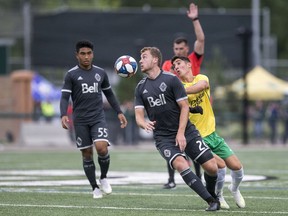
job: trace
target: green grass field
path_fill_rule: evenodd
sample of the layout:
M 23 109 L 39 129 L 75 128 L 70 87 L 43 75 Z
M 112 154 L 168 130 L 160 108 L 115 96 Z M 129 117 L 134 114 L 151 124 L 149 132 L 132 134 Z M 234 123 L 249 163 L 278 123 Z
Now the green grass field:
M 259 181 L 244 181 L 241 186 L 241 191 L 246 201 L 246 208 L 240 209 L 236 206 L 227 188 L 229 182 L 225 183 L 224 193 L 226 200 L 230 206 L 230 210 L 221 210 L 217 212 L 205 212 L 204 209 L 208 206 L 200 198 L 183 183 L 179 182 L 175 190 L 163 190 L 161 185 L 167 181 L 166 163 L 154 149 L 143 149 L 135 147 L 127 148 L 115 148 L 111 149 L 110 181 L 113 188 L 113 194 L 105 196 L 101 199 L 92 199 L 91 190 L 82 170 L 80 153 L 71 146 L 65 150 L 51 147 L 47 149 L 30 151 L 24 148 L 0 151 L 0 215 L 7 216 L 19 215 L 24 216 L 68 216 L 79 215 L 88 216 L 93 215 L 118 216 L 123 215 L 140 216 L 153 215 L 157 216 L 182 215 L 191 215 L 195 216 L 212 214 L 237 216 L 244 215 L 288 215 L 288 148 L 282 147 L 272 148 L 261 148 L 243 147 L 234 149 L 244 166 L 246 176 L 267 176 L 272 177 L 267 180 Z M 181 181 L 178 173 L 176 178 Z

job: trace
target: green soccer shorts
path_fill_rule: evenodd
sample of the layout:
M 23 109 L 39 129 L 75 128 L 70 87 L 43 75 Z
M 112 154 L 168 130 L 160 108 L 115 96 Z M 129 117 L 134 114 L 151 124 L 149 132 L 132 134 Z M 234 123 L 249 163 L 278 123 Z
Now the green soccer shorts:
M 204 142 L 209 146 L 213 153 L 219 156 L 220 158 L 225 159 L 229 157 L 234 154 L 233 150 L 229 147 L 223 138 L 219 136 L 216 132 L 213 132 L 213 133 L 203 138 Z

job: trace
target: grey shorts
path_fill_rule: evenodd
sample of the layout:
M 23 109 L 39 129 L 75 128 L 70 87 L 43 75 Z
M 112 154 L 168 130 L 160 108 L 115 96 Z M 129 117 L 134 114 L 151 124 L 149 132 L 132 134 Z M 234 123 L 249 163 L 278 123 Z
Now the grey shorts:
M 200 163 L 198 164 L 202 164 L 213 158 L 213 155 L 209 147 L 206 145 L 201 136 L 198 136 L 188 142 L 185 151 L 185 153 L 180 151 L 179 147 L 175 145 L 175 140 L 160 140 L 162 141 L 156 143 L 156 147 L 159 152 L 164 159 L 168 162 L 171 168 L 173 168 L 172 163 L 174 159 L 178 156 L 182 156 L 186 158 L 187 156 L 193 160 L 194 161 Z
M 109 139 L 108 129 L 105 121 L 100 121 L 94 124 L 80 125 L 74 125 L 75 129 L 76 139 L 76 145 L 78 149 L 83 149 L 88 148 L 92 146 L 94 142 L 101 141 L 106 141 L 110 146 Z

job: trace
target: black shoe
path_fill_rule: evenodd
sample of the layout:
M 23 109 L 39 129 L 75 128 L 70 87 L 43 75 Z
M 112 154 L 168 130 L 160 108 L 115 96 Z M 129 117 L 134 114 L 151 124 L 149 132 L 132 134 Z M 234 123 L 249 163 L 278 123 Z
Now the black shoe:
M 163 185 L 163 189 L 172 189 L 176 187 L 176 186 L 175 182 L 169 182 Z
M 208 211 L 215 211 L 220 210 L 220 202 L 217 200 L 214 201 L 209 203 L 209 207 L 204 210 Z

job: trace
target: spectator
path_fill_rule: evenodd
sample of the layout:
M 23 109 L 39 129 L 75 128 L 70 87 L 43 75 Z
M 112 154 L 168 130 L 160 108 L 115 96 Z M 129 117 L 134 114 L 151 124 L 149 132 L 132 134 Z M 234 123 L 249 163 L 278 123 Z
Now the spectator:
M 283 133 L 282 140 L 284 145 L 285 144 L 287 143 L 288 135 L 288 104 L 286 103 L 284 103 L 282 109 L 282 118 L 284 122 Z
M 41 106 L 41 102 L 39 101 L 35 101 L 34 103 L 33 116 L 33 120 L 35 121 L 39 121 L 41 117 L 42 111 Z
M 254 134 L 257 139 L 261 138 L 263 134 L 263 122 L 265 118 L 265 109 L 262 101 L 256 101 L 255 106 L 252 111 L 252 117 L 254 124 Z
M 46 121 L 47 122 L 51 122 L 55 114 L 55 112 L 53 104 L 52 105 L 51 101 L 47 100 L 49 101 L 45 101 L 41 103 L 41 110 L 44 117 Z
M 271 144 L 275 144 L 277 140 L 278 125 L 279 111 L 279 105 L 275 102 L 271 102 L 268 107 L 267 109 L 267 113 L 268 121 L 270 129 L 270 140 Z

